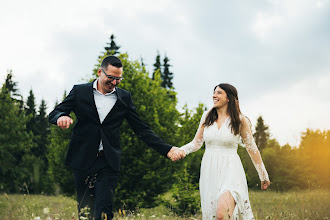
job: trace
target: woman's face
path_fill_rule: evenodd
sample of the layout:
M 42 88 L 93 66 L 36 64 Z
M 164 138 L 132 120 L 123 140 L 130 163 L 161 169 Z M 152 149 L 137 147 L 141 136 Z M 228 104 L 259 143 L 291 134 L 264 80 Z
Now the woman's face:
M 225 91 L 218 86 L 217 86 L 215 90 L 214 89 L 213 98 L 214 108 L 221 108 L 227 105 L 228 105 L 229 100 Z

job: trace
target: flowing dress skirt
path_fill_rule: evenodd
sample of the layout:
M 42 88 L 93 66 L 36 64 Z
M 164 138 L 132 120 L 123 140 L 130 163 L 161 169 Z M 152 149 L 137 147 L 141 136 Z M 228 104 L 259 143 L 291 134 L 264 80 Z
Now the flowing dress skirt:
M 249 220 L 254 219 L 248 195 L 248 188 L 245 173 L 239 156 L 237 153 L 237 148 L 233 149 L 223 148 L 206 148 L 202 161 L 201 167 L 200 186 L 201 205 L 203 217 L 203 220 L 211 220 L 216 219 L 216 213 L 218 200 L 223 193 L 229 191 L 235 200 L 236 204 L 232 219 L 238 219 Z

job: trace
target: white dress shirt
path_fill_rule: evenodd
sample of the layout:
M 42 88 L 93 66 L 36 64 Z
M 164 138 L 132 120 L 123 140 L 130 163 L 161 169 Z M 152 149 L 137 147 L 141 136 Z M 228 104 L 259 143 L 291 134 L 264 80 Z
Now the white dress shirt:
M 98 79 L 94 81 L 93 86 L 93 92 L 95 103 L 98 113 L 101 124 L 102 123 L 117 101 L 116 88 L 112 89 L 114 90 L 109 93 L 103 94 L 97 89 L 97 84 L 99 79 Z M 103 150 L 103 147 L 102 140 L 100 140 L 99 151 Z

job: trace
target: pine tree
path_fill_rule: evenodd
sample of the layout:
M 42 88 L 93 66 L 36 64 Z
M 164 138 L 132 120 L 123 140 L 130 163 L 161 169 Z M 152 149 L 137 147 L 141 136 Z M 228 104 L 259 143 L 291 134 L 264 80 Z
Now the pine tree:
M 16 96 L 18 96 L 17 82 L 15 82 L 12 80 L 13 76 L 12 70 L 8 70 L 7 73 L 7 77 L 5 81 L 5 87 L 10 94 L 11 97 Z
M 27 155 L 34 146 L 32 141 L 33 137 L 32 133 L 26 133 L 26 125 L 27 119 L 15 101 L 10 95 L 10 89 L 12 92 L 14 87 L 6 88 L 6 85 L 14 85 L 17 83 L 12 82 L 8 84 L 7 80 L 2 87 L 0 93 L 0 158 L 0 189 L 9 192 L 19 192 L 20 188 L 28 189 L 29 182 L 31 176 L 27 167 L 23 165 L 24 156 Z
M 51 178 L 47 172 L 48 168 L 47 151 L 47 147 L 49 143 L 50 125 L 48 121 L 48 117 L 46 112 L 47 108 L 45 100 L 42 99 L 39 108 L 38 112 L 36 116 L 35 131 L 35 136 L 36 136 L 35 140 L 37 147 L 32 149 L 33 156 L 37 158 L 35 163 L 33 165 L 33 175 L 35 192 L 39 193 L 42 192 L 51 192 L 53 188 Z
M 35 155 L 39 157 L 47 163 L 46 157 L 47 149 L 48 141 L 49 143 L 48 137 L 50 133 L 50 125 L 48 121 L 48 116 L 46 112 L 47 108 L 45 100 L 42 99 L 40 104 L 38 113 L 36 117 L 36 128 L 37 132 L 36 132 L 39 137 L 37 144 L 38 145 L 38 149 L 39 150 L 35 151 Z
M 269 138 L 269 127 L 264 124 L 264 120 L 263 120 L 262 116 L 259 116 L 257 120 L 256 128 L 255 126 L 256 131 L 253 135 L 256 143 L 260 151 L 261 151 L 267 147 L 267 143 Z
M 112 34 L 110 38 L 110 43 L 106 43 L 110 46 L 105 47 L 104 49 L 105 49 L 107 54 L 110 55 L 110 54 L 113 55 L 119 54 L 119 51 L 118 51 L 120 47 L 121 46 L 117 46 L 114 40 L 114 38 L 115 38 L 113 34 Z
M 110 46 L 105 47 L 106 52 L 102 52 L 104 53 L 98 57 L 97 62 L 93 69 L 92 78 L 88 80 L 90 81 L 90 82 L 97 78 L 98 76 L 97 72 L 100 67 L 101 63 L 104 58 L 108 56 L 113 55 L 119 54 L 119 50 L 120 46 L 117 46 L 114 40 L 114 35 L 112 34 L 110 38 L 110 43 L 106 43 Z
M 154 66 L 154 71 L 152 77 L 153 80 L 155 80 L 155 76 L 156 72 L 159 72 L 161 76 L 162 79 L 161 63 L 161 60 L 160 55 L 158 50 L 155 63 L 153 66 Z
M 164 68 L 162 76 L 162 81 L 163 79 L 161 86 L 165 88 L 171 89 L 173 86 L 172 82 L 173 76 L 173 72 L 172 74 L 169 70 L 170 65 L 169 64 L 169 60 L 167 56 L 165 54 L 165 57 L 163 61 L 164 61 L 164 65 L 163 63 Z
M 17 82 L 14 82 L 12 78 L 13 78 L 13 75 L 12 70 L 8 70 L 7 73 L 7 75 L 4 86 L 6 92 L 8 92 L 13 100 L 14 100 L 15 104 L 18 106 L 20 111 L 23 111 L 24 101 L 23 102 L 23 97 L 19 94 L 19 90 L 17 87 Z
M 25 111 L 25 115 L 29 118 L 26 127 L 28 132 L 30 132 L 31 131 L 35 136 L 36 132 L 36 112 L 35 97 L 33 93 L 32 88 L 29 93 L 29 95 L 26 104 Z

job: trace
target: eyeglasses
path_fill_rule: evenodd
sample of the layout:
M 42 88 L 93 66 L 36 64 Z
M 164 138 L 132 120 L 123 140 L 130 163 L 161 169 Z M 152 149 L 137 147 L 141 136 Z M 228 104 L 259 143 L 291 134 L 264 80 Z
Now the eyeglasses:
M 102 70 L 103 72 L 110 81 L 111 82 L 114 80 L 116 80 L 116 83 L 118 84 L 125 78 L 121 77 L 116 77 L 109 75 L 108 76 L 102 68 Z

